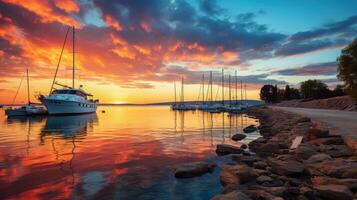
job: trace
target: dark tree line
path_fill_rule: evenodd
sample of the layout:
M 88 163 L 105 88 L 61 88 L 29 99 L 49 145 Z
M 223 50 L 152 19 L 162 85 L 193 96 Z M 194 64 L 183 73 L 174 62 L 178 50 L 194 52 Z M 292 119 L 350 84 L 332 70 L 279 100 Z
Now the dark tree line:
M 292 88 L 288 85 L 286 85 L 285 89 L 278 89 L 276 85 L 264 85 L 261 89 L 260 94 L 260 98 L 266 102 L 270 103 L 274 103 L 279 102 L 284 100 L 301 99 L 321 99 L 334 97 L 338 96 L 342 96 L 348 94 L 352 97 L 357 101 L 357 37 L 353 42 L 341 51 L 341 55 L 337 58 L 338 64 L 337 70 L 338 74 L 337 76 L 340 80 L 344 82 L 344 85 L 337 85 L 333 90 L 329 89 L 326 84 L 319 80 L 309 80 L 302 82 L 299 89 Z
M 275 103 L 280 102 L 284 100 L 303 99 L 309 99 L 311 100 L 316 99 L 320 99 L 329 98 L 333 97 L 346 95 L 341 85 L 337 85 L 332 91 L 327 86 L 327 85 L 319 80 L 309 80 L 302 82 L 299 89 L 292 88 L 288 85 L 285 86 L 285 89 L 280 89 L 276 86 L 270 85 L 265 85 L 261 88 L 260 92 L 260 96 L 261 100 L 263 100 L 268 103 Z

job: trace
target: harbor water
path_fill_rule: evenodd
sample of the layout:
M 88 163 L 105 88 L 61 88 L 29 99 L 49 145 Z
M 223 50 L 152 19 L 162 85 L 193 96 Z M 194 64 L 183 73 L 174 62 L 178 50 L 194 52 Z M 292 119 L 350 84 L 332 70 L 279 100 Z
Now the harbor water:
M 258 125 L 257 121 L 244 115 L 229 116 L 222 113 L 206 113 L 198 111 L 189 111 L 183 112 L 173 111 L 167 106 L 100 106 L 96 114 L 92 114 L 69 116 L 52 116 L 8 118 L 4 115 L 4 110 L 0 109 L 0 199 L 150 199 L 209 199 L 221 191 L 218 166 L 212 172 L 199 177 L 184 179 L 175 179 L 172 169 L 173 165 L 196 161 L 205 161 L 214 162 L 218 164 L 232 162 L 229 156 L 220 157 L 215 154 L 216 144 L 238 144 L 230 139 L 233 134 L 242 132 L 243 127 L 253 124 Z M 250 133 L 241 143 L 246 143 L 259 137 L 259 133 Z

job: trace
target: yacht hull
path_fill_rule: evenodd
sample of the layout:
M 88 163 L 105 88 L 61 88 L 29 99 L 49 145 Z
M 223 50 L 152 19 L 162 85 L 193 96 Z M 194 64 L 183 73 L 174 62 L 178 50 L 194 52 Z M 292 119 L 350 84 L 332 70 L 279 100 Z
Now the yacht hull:
M 53 115 L 58 115 L 75 114 L 79 114 L 92 113 L 96 112 L 97 107 L 97 103 L 91 102 L 81 102 L 62 100 L 56 100 L 44 98 L 40 100 L 45 106 L 47 109 L 48 114 Z
M 26 110 L 14 109 L 7 109 L 6 111 L 5 109 L 5 114 L 10 117 L 13 116 L 26 116 L 27 114 Z

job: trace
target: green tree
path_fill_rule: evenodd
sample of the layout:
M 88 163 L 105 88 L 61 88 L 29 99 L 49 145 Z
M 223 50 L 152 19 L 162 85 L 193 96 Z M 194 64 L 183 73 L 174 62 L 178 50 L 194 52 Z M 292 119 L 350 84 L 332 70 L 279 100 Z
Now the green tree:
M 260 93 L 260 99 L 263 100 L 268 103 L 275 103 L 277 98 L 276 88 L 272 85 L 265 85 L 261 88 Z
M 357 100 L 357 37 L 353 42 L 341 51 L 341 55 L 337 58 L 338 64 L 338 79 L 344 81 L 345 85 L 344 85 L 348 94 Z
M 290 100 L 291 98 L 291 91 L 289 85 L 286 85 L 284 95 L 284 100 Z
M 290 99 L 300 99 L 301 97 L 300 91 L 298 89 L 294 88 L 290 88 Z
M 323 83 L 319 80 L 308 80 L 301 83 L 300 90 L 303 97 L 303 98 L 308 99 L 317 99 L 326 98 L 330 96 L 330 92 L 331 92 L 327 87 L 327 85 Z

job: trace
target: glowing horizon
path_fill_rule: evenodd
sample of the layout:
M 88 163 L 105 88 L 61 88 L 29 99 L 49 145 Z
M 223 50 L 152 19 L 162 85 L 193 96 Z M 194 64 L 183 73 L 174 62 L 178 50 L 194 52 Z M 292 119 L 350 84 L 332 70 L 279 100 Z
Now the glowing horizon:
M 209 70 L 214 72 L 215 94 L 220 84 L 221 69 L 225 70 L 225 84 L 228 84 L 228 74 L 233 75 L 238 70 L 238 79 L 247 84 L 247 99 L 259 99 L 259 88 L 264 84 L 290 85 L 297 86 L 299 82 L 313 78 L 320 79 L 330 85 L 335 85 L 338 81 L 336 77 L 336 59 L 341 49 L 349 43 L 357 33 L 357 16 L 352 8 L 357 6 L 357 2 L 349 1 L 342 5 L 336 1 L 300 1 L 304 8 L 298 6 L 293 2 L 276 1 L 274 5 L 263 6 L 259 1 L 246 2 L 242 1 L 177 0 L 173 1 L 154 0 L 149 2 L 139 1 L 116 1 L 36 0 L 30 1 L 8 0 L 0 0 L 0 103 L 11 103 L 27 67 L 30 74 L 31 98 L 33 102 L 37 94 L 47 94 L 50 88 L 67 28 L 73 25 L 76 29 L 76 87 L 81 85 L 103 103 L 152 103 L 174 101 L 173 81 L 179 84 L 181 77 L 185 77 L 185 101 L 197 100 L 203 72 L 207 83 Z M 72 54 L 71 33 L 69 33 L 58 74 L 58 83 L 71 84 Z M 15 103 L 27 102 L 25 80 Z M 288 23 L 279 19 L 288 19 Z M 214 99 L 221 100 L 219 95 Z M 335 13 L 330 12 L 332 7 Z

